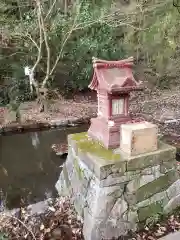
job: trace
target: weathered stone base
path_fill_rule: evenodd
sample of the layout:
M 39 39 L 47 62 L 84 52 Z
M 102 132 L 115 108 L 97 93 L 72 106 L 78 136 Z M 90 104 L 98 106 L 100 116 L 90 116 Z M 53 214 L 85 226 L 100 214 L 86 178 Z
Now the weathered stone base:
M 138 223 L 144 221 L 150 217 L 158 214 L 171 212 L 180 202 L 180 184 L 179 175 L 176 169 L 176 165 L 175 156 L 176 152 L 175 148 L 163 143 L 159 143 L 158 150 L 150 153 L 128 158 L 124 155 L 116 153 L 111 150 L 104 149 L 101 145 L 88 139 L 87 133 L 70 135 L 68 140 L 69 146 L 68 157 L 56 186 L 57 190 L 60 195 L 71 195 L 77 212 L 84 220 L 84 232 L 85 240 L 97 240 L 104 239 L 109 240 L 126 234 L 130 230 L 136 230 Z

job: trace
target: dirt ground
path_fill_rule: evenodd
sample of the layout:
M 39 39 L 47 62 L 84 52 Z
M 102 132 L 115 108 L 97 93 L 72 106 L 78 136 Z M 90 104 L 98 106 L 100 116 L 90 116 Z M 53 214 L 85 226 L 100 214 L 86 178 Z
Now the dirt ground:
M 96 95 L 93 93 L 87 92 L 89 93 L 76 95 L 73 99 L 64 99 L 49 101 L 48 104 L 48 111 L 44 112 L 40 112 L 38 104 L 35 101 L 22 103 L 20 107 L 21 123 L 30 122 L 37 122 L 46 123 L 56 121 L 67 120 L 72 120 L 76 118 L 86 118 L 86 117 L 95 115 L 97 110 Z M 0 108 L 0 125 L 6 125 L 15 122 L 15 114 L 9 113 L 7 109 L 5 108 Z
M 145 88 L 143 92 L 135 92 L 131 94 L 130 107 L 130 112 L 134 114 L 132 115 L 143 116 L 146 120 L 153 121 L 159 125 L 161 133 L 163 131 L 164 134 L 169 134 L 178 137 L 180 136 L 180 94 L 180 87 L 175 88 L 167 90 L 154 90 Z M 80 118 L 81 119 L 89 117 L 96 116 L 97 111 L 97 107 L 96 92 L 87 91 L 76 95 L 71 99 L 62 99 L 56 100 L 49 102 L 48 111 L 44 112 L 39 112 L 39 105 L 35 102 L 28 102 L 22 103 L 20 107 L 21 119 L 21 123 L 28 123 L 32 122 L 43 123 L 52 123 L 56 121 L 71 120 Z M 15 121 L 15 116 L 9 113 L 6 108 L 0 108 L 0 126 L 7 126 Z
M 47 112 L 43 113 L 39 113 L 39 108 L 36 102 L 26 102 L 21 104 L 20 109 L 22 117 L 22 121 L 33 120 L 39 121 L 43 121 L 55 119 L 63 119 L 77 117 L 82 117 L 94 114 L 96 114 L 97 109 L 96 94 L 95 92 L 86 92 L 77 95 L 72 99 L 67 100 L 63 99 L 51 101 L 49 103 L 49 108 Z M 140 112 L 151 115 L 153 114 L 153 118 L 160 121 L 164 121 L 165 119 L 180 118 L 180 114 L 178 108 L 180 105 L 180 100 L 179 89 L 168 90 L 160 91 L 153 91 L 149 89 L 145 89 L 144 92 L 136 93 L 132 93 L 131 97 L 130 108 L 133 113 Z M 2 124 L 5 120 L 6 110 L 0 107 L 0 120 Z

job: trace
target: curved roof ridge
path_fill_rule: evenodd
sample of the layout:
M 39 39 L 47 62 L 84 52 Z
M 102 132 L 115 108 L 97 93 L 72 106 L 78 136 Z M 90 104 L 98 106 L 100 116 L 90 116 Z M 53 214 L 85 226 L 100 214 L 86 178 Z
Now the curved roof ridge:
M 128 92 L 136 90 L 140 90 L 142 89 L 142 85 L 141 83 L 136 81 L 133 75 L 132 69 L 134 58 L 132 57 L 127 58 L 127 59 L 115 61 L 109 61 L 93 57 L 92 59 L 93 63 L 94 71 L 93 77 L 91 83 L 89 84 L 89 88 L 93 90 L 103 89 L 109 92 L 109 93 L 126 91 Z
M 134 57 L 130 57 L 126 59 L 120 60 L 115 60 L 117 61 L 112 60 L 110 61 L 102 59 L 96 58 L 97 57 L 92 57 L 93 67 L 115 67 L 113 68 L 122 67 L 129 67 L 127 66 L 132 67 L 134 64 Z

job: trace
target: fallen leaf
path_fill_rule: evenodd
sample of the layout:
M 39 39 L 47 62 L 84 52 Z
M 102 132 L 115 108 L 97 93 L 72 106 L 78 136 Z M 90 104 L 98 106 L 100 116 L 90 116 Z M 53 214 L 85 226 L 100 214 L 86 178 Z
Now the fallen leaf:
M 41 231 L 44 230 L 45 227 L 43 223 L 42 225 L 41 223 L 40 228 Z
M 49 206 L 51 207 L 48 207 L 48 210 L 52 211 L 50 212 L 55 212 L 56 210 L 53 206 Z

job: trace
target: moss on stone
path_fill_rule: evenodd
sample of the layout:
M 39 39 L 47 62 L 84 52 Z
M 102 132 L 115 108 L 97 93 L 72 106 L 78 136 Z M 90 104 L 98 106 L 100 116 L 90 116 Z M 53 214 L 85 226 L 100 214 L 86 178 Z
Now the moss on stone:
M 159 145 L 158 150 L 144 154 L 138 155 L 140 156 L 135 156 L 130 159 L 127 164 L 127 171 L 133 171 L 147 168 L 152 166 L 164 164 L 164 162 L 169 162 L 175 159 L 176 149 L 173 147 L 164 143 L 160 142 Z
M 78 133 L 70 135 L 72 140 L 78 141 L 87 140 L 88 140 L 88 137 L 87 132 L 80 132 L 82 133 Z
M 157 193 L 164 191 L 173 183 L 178 179 L 178 176 L 174 170 L 171 170 L 166 174 L 151 182 L 150 182 L 143 186 L 139 188 L 136 192 L 137 203 L 145 200 Z
M 74 200 L 74 206 L 77 213 L 83 218 L 84 216 L 84 207 L 82 203 L 81 198 L 76 196 L 76 198 Z
M 83 178 L 83 171 L 80 167 L 78 161 L 78 159 L 76 158 L 74 158 L 74 167 L 76 172 L 79 179 L 80 180 L 84 179 Z
M 139 221 L 141 222 L 145 220 L 150 217 L 154 216 L 158 214 L 162 214 L 163 208 L 161 202 L 158 202 L 151 204 L 148 206 L 138 209 L 138 213 Z
M 63 173 L 66 186 L 66 187 L 69 191 L 71 187 L 71 184 L 68 174 L 66 166 L 66 163 L 63 167 Z
M 104 148 L 98 141 L 96 141 L 89 139 L 87 134 L 85 131 L 84 133 L 80 133 L 72 135 L 72 140 L 76 141 L 77 146 L 80 151 L 88 153 L 92 153 L 91 154 L 104 159 L 107 160 L 120 160 L 120 154 L 116 154 L 112 151 L 114 150 Z

